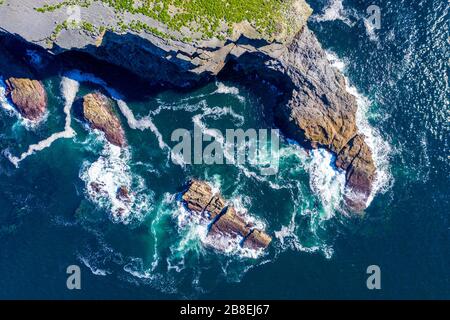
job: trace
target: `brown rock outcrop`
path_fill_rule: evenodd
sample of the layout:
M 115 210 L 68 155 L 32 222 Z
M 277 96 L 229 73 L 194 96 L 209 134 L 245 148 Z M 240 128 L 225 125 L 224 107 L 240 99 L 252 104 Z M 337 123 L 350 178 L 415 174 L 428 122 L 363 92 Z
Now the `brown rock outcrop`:
M 255 229 L 254 226 L 246 221 L 244 216 L 236 212 L 235 208 L 231 206 L 227 206 L 225 201 L 220 194 L 214 194 L 210 185 L 203 181 L 193 180 L 189 184 L 189 186 L 182 196 L 182 199 L 187 208 L 194 213 L 199 214 L 211 222 L 208 236 L 223 235 L 235 239 L 242 239 L 241 244 L 244 248 L 259 249 L 264 249 L 268 247 L 272 239 L 269 235 L 262 230 Z
M 126 186 L 120 186 L 117 191 L 116 198 L 121 201 L 126 203 L 130 203 L 131 202 L 131 198 L 129 190 Z
M 7 96 L 9 97 L 21 115 L 25 118 L 32 121 L 37 121 L 41 119 L 47 108 L 47 97 L 46 92 L 41 82 L 37 80 L 33 80 L 26 78 L 17 78 L 11 77 L 5 81 L 7 86 L 6 91 Z
M 109 142 L 117 146 L 124 147 L 126 144 L 125 134 L 118 117 L 114 112 L 112 108 L 111 102 L 107 97 L 100 93 L 97 92 L 88 94 L 83 97 L 83 115 L 93 129 L 97 129 L 103 132 Z

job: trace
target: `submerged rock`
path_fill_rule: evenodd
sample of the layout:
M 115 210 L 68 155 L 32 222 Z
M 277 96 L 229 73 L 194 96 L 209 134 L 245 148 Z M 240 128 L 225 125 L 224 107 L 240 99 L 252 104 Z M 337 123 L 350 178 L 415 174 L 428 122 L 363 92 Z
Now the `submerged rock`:
M 372 191 L 376 170 L 371 151 L 358 129 L 356 121 L 357 104 L 354 96 L 347 91 L 345 79 L 339 71 L 332 66 L 320 44 L 312 32 L 305 26 L 302 31 L 298 33 L 289 45 L 275 49 L 271 47 L 265 56 L 258 53 L 241 54 L 236 60 L 236 68 L 249 76 L 255 76 L 272 84 L 282 93 L 282 100 L 274 107 L 273 112 L 276 124 L 286 135 L 295 140 L 307 148 L 325 148 L 336 155 L 336 166 L 346 171 L 346 189 L 345 202 L 352 211 L 361 212 L 366 208 L 368 199 Z
M 182 199 L 187 208 L 194 214 L 199 214 L 210 222 L 208 237 L 223 236 L 238 240 L 243 248 L 258 249 L 264 249 L 268 247 L 272 239 L 269 235 L 262 230 L 254 228 L 253 224 L 248 222 L 245 216 L 240 213 L 236 212 L 235 208 L 226 204 L 226 202 L 219 193 L 215 193 L 209 184 L 203 181 L 193 180 L 189 184 L 188 189 L 182 194 Z
M 47 108 L 47 97 L 46 92 L 41 82 L 37 80 L 33 80 L 26 78 L 17 78 L 11 77 L 5 81 L 7 87 L 6 91 L 7 95 L 11 100 L 21 115 L 25 118 L 32 121 L 39 121 L 45 113 Z
M 260 247 L 262 245 L 266 247 L 269 245 L 272 240 L 271 237 L 262 231 L 257 229 L 253 229 L 248 236 L 244 239 L 243 246 L 245 248 L 256 249 Z
M 83 116 L 93 129 L 97 129 L 103 132 L 110 143 L 123 148 L 126 144 L 125 134 L 118 117 L 113 111 L 111 102 L 107 97 L 100 93 L 97 92 L 88 94 L 83 97 Z

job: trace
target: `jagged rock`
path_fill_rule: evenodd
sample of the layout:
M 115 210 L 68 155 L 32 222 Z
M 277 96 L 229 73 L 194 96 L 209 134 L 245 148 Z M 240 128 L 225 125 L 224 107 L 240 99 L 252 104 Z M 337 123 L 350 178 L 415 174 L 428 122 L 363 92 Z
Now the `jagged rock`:
M 245 248 L 255 249 L 262 245 L 267 247 L 270 243 L 272 239 L 265 233 L 259 230 L 255 229 L 253 229 L 251 233 L 244 239 L 243 246 Z
M 126 145 L 125 134 L 118 117 L 114 112 L 112 108 L 111 102 L 107 97 L 100 93 L 97 92 L 88 94 L 83 97 L 83 115 L 93 129 L 97 129 L 105 133 L 106 139 L 111 143 L 117 146 L 122 147 Z
M 117 199 L 126 203 L 132 202 L 131 201 L 131 199 L 129 191 L 127 187 L 125 186 L 120 186 L 117 191 L 117 196 L 116 194 Z
M 27 119 L 33 121 L 37 121 L 41 119 L 47 108 L 47 97 L 45 89 L 40 81 L 24 78 L 17 78 L 11 77 L 5 81 L 7 86 L 6 93 L 22 116 Z
M 235 209 L 229 206 L 222 209 L 224 212 L 218 217 L 211 226 L 210 232 L 214 233 L 218 233 L 227 234 L 234 238 L 235 237 L 241 237 L 245 238 L 251 231 L 250 227 L 245 221 L 243 217 L 237 214 Z
M 261 230 L 255 229 L 251 223 L 246 222 L 245 217 L 240 214 L 231 206 L 227 206 L 225 201 L 219 193 L 215 193 L 209 184 L 203 181 L 191 180 L 188 189 L 182 194 L 182 199 L 186 206 L 191 212 L 202 215 L 205 218 L 212 222 L 211 223 L 208 236 L 223 235 L 236 239 L 242 239 L 242 244 L 244 248 L 259 249 L 267 248 L 271 241 L 271 237 Z
M 311 31 L 305 27 L 302 31 L 296 35 L 291 44 L 284 49 L 276 58 L 268 58 L 259 54 L 252 54 L 242 55 L 236 60 L 240 71 L 245 73 L 254 75 L 275 85 L 284 95 L 285 100 L 280 102 L 273 110 L 276 123 L 284 133 L 308 148 L 324 147 L 336 155 L 336 166 L 346 171 L 346 204 L 354 211 L 359 212 L 365 209 L 367 200 L 371 193 L 375 176 L 375 167 L 371 151 L 364 140 L 364 136 L 358 132 L 356 121 L 357 104 L 354 96 L 347 92 L 344 78 L 337 69 L 332 67 L 318 41 Z

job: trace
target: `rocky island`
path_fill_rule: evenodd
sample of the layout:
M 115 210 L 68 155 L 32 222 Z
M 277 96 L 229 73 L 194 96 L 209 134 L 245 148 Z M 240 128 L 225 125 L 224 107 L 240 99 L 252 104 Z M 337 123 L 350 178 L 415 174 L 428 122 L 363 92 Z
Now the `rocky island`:
M 24 78 L 17 78 L 11 77 L 5 81 L 7 86 L 6 94 L 23 117 L 31 121 L 39 121 L 45 113 L 47 108 L 47 98 L 45 89 L 40 81 Z
M 154 84 L 177 88 L 192 87 L 213 79 L 229 66 L 242 77 L 256 78 L 275 87 L 281 94 L 272 110 L 275 123 L 285 135 L 295 140 L 307 148 L 326 148 L 336 156 L 335 165 L 346 172 L 346 203 L 352 211 L 361 212 L 365 209 L 373 187 L 376 171 L 372 153 L 356 124 L 357 105 L 354 97 L 346 91 L 345 79 L 330 63 L 317 39 L 305 24 L 312 11 L 304 0 L 267 1 L 250 1 L 242 6 L 224 6 L 223 1 L 214 1 L 213 5 L 204 8 L 201 0 L 194 0 L 185 2 L 163 1 L 162 7 L 154 6 L 153 1 L 145 2 L 101 1 L 60 1 L 8 0 L 0 6 L 0 31 L 2 35 L 24 41 L 56 55 L 72 51 L 81 52 L 97 59 L 123 67 Z M 106 130 L 110 141 L 118 145 L 124 145 L 124 137 L 115 119 L 109 115 L 107 123 L 93 124 Z M 34 28 L 16 22 L 20 21 L 37 21 Z M 35 82 L 31 82 L 40 98 L 44 95 Z M 85 98 L 85 105 L 90 106 L 94 95 Z M 19 104 L 27 106 L 26 99 L 21 98 Z M 37 113 L 30 113 L 30 117 L 37 117 Z M 38 109 L 43 110 L 41 102 Z
M 270 236 L 262 230 L 257 229 L 242 213 L 237 212 L 233 206 L 227 205 L 225 200 L 219 193 L 215 193 L 209 184 L 203 181 L 193 180 L 188 183 L 188 187 L 182 196 L 182 201 L 192 213 L 199 215 L 203 218 L 208 220 L 210 224 L 209 227 L 208 237 L 228 237 L 232 239 L 238 239 L 242 247 L 258 250 L 267 248 L 272 240 Z

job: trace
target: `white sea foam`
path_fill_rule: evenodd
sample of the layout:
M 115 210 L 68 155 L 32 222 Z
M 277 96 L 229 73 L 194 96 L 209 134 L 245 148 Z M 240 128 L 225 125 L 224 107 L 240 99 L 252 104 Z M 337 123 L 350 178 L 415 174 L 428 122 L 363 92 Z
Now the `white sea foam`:
M 377 29 L 376 29 L 374 24 L 366 18 L 363 19 L 363 20 L 366 32 L 366 33 L 369 37 L 370 40 L 375 42 L 379 43 L 379 38 L 376 32 Z
M 65 121 L 64 131 L 52 134 L 51 136 L 35 144 L 29 146 L 28 150 L 20 155 L 19 157 L 9 155 L 9 159 L 17 168 L 20 162 L 36 152 L 40 151 L 51 146 L 53 142 L 59 139 L 66 138 L 68 139 L 74 137 L 75 131 L 71 127 L 71 110 L 77 91 L 78 93 L 79 84 L 78 82 L 68 77 L 64 76 L 61 82 L 61 92 L 65 99 L 64 112 L 66 116 Z
M 266 178 L 248 169 L 245 165 L 238 163 L 235 159 L 234 155 L 228 151 L 232 150 L 231 146 L 226 142 L 224 136 L 220 133 L 213 129 L 209 129 L 206 125 L 202 120 L 203 114 L 198 114 L 192 117 L 192 121 L 197 127 L 201 129 L 202 134 L 213 137 L 216 142 L 220 144 L 223 152 L 223 155 L 227 161 L 227 163 L 233 163 L 245 176 L 253 178 L 260 181 L 266 181 Z
M 42 68 L 43 66 L 42 56 L 35 50 L 30 50 L 29 48 L 27 51 L 26 49 L 26 54 L 28 57 L 32 65 L 38 68 Z
M 92 264 L 87 257 L 79 256 L 79 258 L 83 263 L 85 266 L 89 268 L 94 275 L 105 276 L 111 274 L 111 272 L 110 271 L 95 267 Z
M 158 108 L 155 109 L 150 111 L 150 115 L 154 116 L 159 114 L 163 111 L 181 111 L 181 110 L 189 112 L 194 112 L 198 110 L 206 108 L 207 106 L 206 100 L 202 100 L 197 103 L 193 104 L 187 103 L 181 103 L 167 104 L 159 100 L 158 99 L 159 104 Z
M 151 208 L 151 203 L 150 199 L 151 193 L 146 187 L 142 177 L 132 174 L 129 166 L 130 158 L 129 150 L 110 144 L 105 139 L 102 153 L 98 160 L 92 163 L 85 162 L 80 172 L 80 178 L 86 183 L 86 192 L 91 200 L 101 207 L 110 211 L 112 220 L 116 222 L 129 223 L 131 218 L 141 220 Z M 120 187 L 125 187 L 129 192 L 129 199 L 121 199 L 117 194 Z
M 350 27 L 354 26 L 358 20 L 362 20 L 367 34 L 370 40 L 379 43 L 379 39 L 374 24 L 363 14 L 359 12 L 354 9 L 348 8 L 344 8 L 343 0 L 329 0 L 328 6 L 324 8 L 323 14 L 317 14 L 313 15 L 311 19 L 317 22 L 330 21 L 334 21 L 338 20 L 341 21 Z
M 27 119 L 23 117 L 20 113 L 13 105 L 6 96 L 6 84 L 0 75 L 0 104 L 1 108 L 7 112 L 11 116 L 16 117 L 19 121 L 20 125 L 29 130 L 33 130 L 46 121 L 48 117 L 48 111 L 46 111 L 42 117 L 37 121 L 32 121 Z
M 389 162 L 392 151 L 392 149 L 388 141 L 383 138 L 378 130 L 371 126 L 368 120 L 371 105 L 371 101 L 357 91 L 356 87 L 350 85 L 349 79 L 345 77 L 347 91 L 355 97 L 358 105 L 356 116 L 356 121 L 359 132 L 364 135 L 364 139 L 371 150 L 376 169 L 376 178 L 370 195 L 367 202 L 368 207 L 378 192 L 384 193 L 392 186 L 393 180 L 390 170 L 390 164 Z M 332 52 L 327 52 L 327 57 L 331 64 L 344 74 L 346 64 L 341 60 Z
M 205 247 L 213 248 L 226 255 L 256 259 L 264 255 L 264 250 L 260 249 L 257 250 L 248 248 L 242 248 L 241 243 L 242 239 L 238 237 L 232 237 L 219 233 L 211 234 L 208 232 L 211 221 L 200 214 L 193 213 L 186 209 L 182 203 L 178 203 L 178 207 L 172 213 L 174 218 L 177 222 L 182 238 L 176 245 L 172 247 L 172 253 L 176 255 L 177 252 L 185 252 L 190 249 L 194 248 L 198 251 L 203 252 Z M 242 198 L 237 197 L 230 200 L 230 205 L 233 205 L 237 213 L 241 215 L 248 224 L 253 224 L 255 228 L 264 230 L 267 226 L 263 221 L 249 214 L 242 204 Z M 219 186 L 210 185 L 213 189 L 213 193 L 219 193 Z M 177 260 L 177 268 L 179 268 L 180 261 Z M 175 266 L 172 262 L 172 267 L 175 268 Z
M 0 75 L 0 104 L 2 108 L 12 114 L 17 112 L 15 108 L 13 106 L 9 101 L 6 96 L 6 85 L 4 82 L 3 76 L 2 78 Z
M 143 264 L 143 262 L 141 258 L 131 258 L 131 261 L 126 264 L 123 268 L 123 269 L 134 277 L 141 279 L 146 279 L 151 280 L 155 279 L 156 276 L 149 270 L 145 270 Z
M 230 107 L 206 107 L 202 110 L 204 110 L 203 114 L 201 115 L 202 119 L 204 117 L 209 117 L 213 119 L 219 119 L 223 117 L 224 116 L 228 115 L 230 116 L 237 121 L 237 126 L 241 126 L 244 122 L 245 121 L 244 117 L 238 114 Z
M 79 71 L 73 71 L 71 74 L 73 78 L 74 78 L 81 82 L 90 82 L 99 85 L 105 89 L 112 98 L 116 101 L 119 108 L 121 112 L 126 119 L 128 124 L 131 129 L 137 129 L 142 131 L 148 129 L 155 135 L 158 141 L 159 145 L 162 150 L 170 151 L 170 147 L 165 143 L 161 134 L 149 115 L 140 119 L 136 119 L 135 115 L 124 100 L 122 95 L 114 89 L 110 88 L 105 81 L 99 78 L 92 74 L 87 73 L 83 73 Z
M 310 253 L 319 252 L 323 253 L 326 258 L 329 259 L 333 256 L 334 252 L 333 248 L 325 244 L 316 244 L 309 246 L 304 246 L 301 242 L 297 234 L 298 232 L 298 226 L 295 221 L 298 211 L 294 210 L 291 216 L 289 224 L 281 227 L 280 230 L 274 232 L 275 238 L 277 238 L 282 249 L 283 250 L 290 248 L 294 250 L 299 251 Z M 310 216 L 314 215 L 314 213 L 308 211 L 304 213 Z

